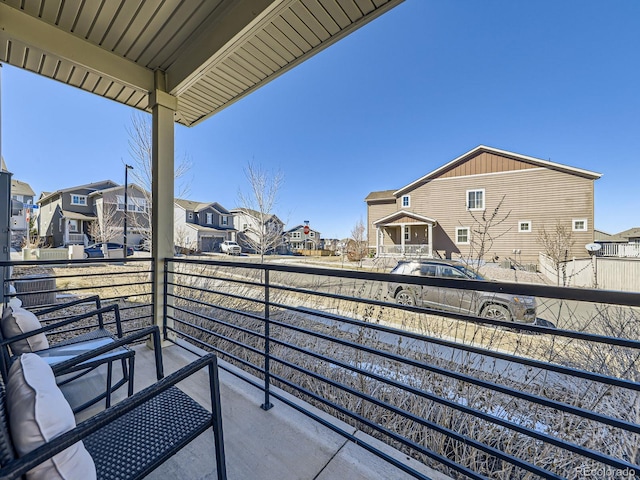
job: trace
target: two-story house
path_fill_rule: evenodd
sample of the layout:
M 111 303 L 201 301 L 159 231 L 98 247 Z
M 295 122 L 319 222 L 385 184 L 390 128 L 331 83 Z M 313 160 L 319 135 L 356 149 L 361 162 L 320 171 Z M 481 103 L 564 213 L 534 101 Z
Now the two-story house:
M 176 199 L 174 203 L 174 237 L 176 246 L 186 250 L 205 252 L 211 252 L 220 251 L 219 244 L 226 240 L 235 240 L 236 230 L 234 226 L 234 215 L 217 202 L 198 202 L 182 199 Z
M 230 210 L 234 215 L 234 224 L 237 231 L 237 241 L 242 248 L 243 252 L 254 253 L 286 253 L 286 248 L 283 236 L 284 224 L 275 214 L 262 214 L 258 211 L 247 208 L 238 208 Z
M 93 207 L 97 220 L 89 229 L 89 233 L 93 241 L 112 241 L 120 243 L 124 243 L 124 235 L 125 195 L 124 186 L 117 185 L 110 188 L 99 189 L 89 194 L 89 200 Z M 127 245 L 132 247 L 140 245 L 144 239 L 149 239 L 151 235 L 151 205 L 147 205 L 151 194 L 135 184 L 127 184 L 126 201 L 127 223 L 126 241 Z
M 546 232 L 552 234 L 559 229 L 568 235 L 573 246 L 567 253 L 568 258 L 586 255 L 585 244 L 594 241 L 594 182 L 602 174 L 553 162 L 485 146 L 479 146 L 399 189 L 373 192 L 366 197 L 368 216 L 368 243 L 377 255 L 416 255 L 428 257 L 459 258 L 489 260 L 510 257 L 525 262 L 536 262 L 543 249 L 539 234 Z
M 39 235 L 44 243 L 53 247 L 81 244 L 85 246 L 94 241 L 107 241 L 122 242 L 124 235 L 124 187 L 110 180 L 62 189 L 52 192 L 43 192 L 37 202 L 39 206 L 38 227 Z M 148 227 L 148 207 L 146 203 L 144 190 L 135 185 L 129 184 L 127 191 L 128 217 L 127 238 L 128 245 L 136 245 L 144 229 Z
M 293 252 L 300 250 L 317 250 L 321 249 L 321 245 L 320 232 L 312 229 L 306 225 L 300 224 L 284 232 L 284 238 L 289 250 Z
M 52 247 L 64 246 L 74 244 L 88 245 L 90 224 L 97 220 L 93 205 L 90 200 L 89 195 L 98 190 L 115 187 L 116 183 L 110 180 L 103 181 L 57 190 L 53 192 L 42 192 L 38 201 L 39 208 L 38 225 L 38 231 L 42 242 Z
M 20 248 L 29 234 L 29 229 L 30 221 L 33 217 L 33 205 L 35 193 L 28 183 L 23 182 L 12 177 L 10 188 L 10 197 L 14 202 L 17 207 L 15 214 L 11 215 L 9 228 L 11 233 L 11 246 L 16 249 Z M 0 158 L 0 170 L 4 172 L 8 172 L 4 158 Z

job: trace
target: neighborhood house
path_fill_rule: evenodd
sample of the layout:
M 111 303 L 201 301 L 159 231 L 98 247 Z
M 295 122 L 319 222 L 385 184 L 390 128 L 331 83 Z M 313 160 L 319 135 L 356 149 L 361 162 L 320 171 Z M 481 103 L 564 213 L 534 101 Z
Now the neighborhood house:
M 235 240 L 236 230 L 234 226 L 233 214 L 217 202 L 204 203 L 181 199 L 176 199 L 174 203 L 174 238 L 176 246 L 188 251 L 212 252 L 220 250 L 220 245 L 226 240 Z
M 537 263 L 539 253 L 544 252 L 539 236 L 544 232 L 554 235 L 559 232 L 568 237 L 571 247 L 566 254 L 568 258 L 586 256 L 585 245 L 594 241 L 594 182 L 601 174 L 549 161 L 485 146 L 479 146 L 399 189 L 373 192 L 366 196 L 369 246 L 380 256 L 414 256 L 477 260 L 495 260 L 509 258 L 525 263 Z
M 44 245 L 55 247 L 73 245 L 87 245 L 92 242 L 114 241 L 122 243 L 124 235 L 124 187 L 110 180 L 106 180 L 89 184 L 61 189 L 54 192 L 43 192 L 37 202 L 39 206 L 38 230 L 41 241 Z M 127 235 L 128 245 L 136 245 L 149 233 L 149 211 L 144 190 L 135 185 L 128 185 L 127 192 L 128 230 Z
M 322 248 L 320 244 L 320 232 L 312 229 L 309 226 L 300 224 L 284 232 L 285 240 L 288 243 L 290 251 L 294 252 L 302 250 L 318 250 Z

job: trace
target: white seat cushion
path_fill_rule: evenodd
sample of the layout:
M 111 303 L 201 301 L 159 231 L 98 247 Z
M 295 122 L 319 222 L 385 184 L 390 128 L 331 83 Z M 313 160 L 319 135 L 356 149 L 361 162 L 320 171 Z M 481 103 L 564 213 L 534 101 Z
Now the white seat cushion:
M 28 353 L 20 356 L 10 368 L 6 389 L 7 406 L 12 439 L 18 455 L 22 456 L 47 442 L 72 429 L 76 426 L 72 410 L 57 385 L 51 368 L 36 354 Z M 78 442 L 27 473 L 27 480 L 91 480 L 97 478 L 94 462 L 82 442 Z
M 14 308 L 8 307 L 3 310 L 1 323 L 2 333 L 6 339 L 41 328 L 41 325 L 35 314 L 22 308 Z M 40 333 L 31 337 L 11 343 L 10 346 L 13 353 L 17 355 L 24 353 L 29 353 L 42 350 L 49 348 L 49 343 L 44 333 Z

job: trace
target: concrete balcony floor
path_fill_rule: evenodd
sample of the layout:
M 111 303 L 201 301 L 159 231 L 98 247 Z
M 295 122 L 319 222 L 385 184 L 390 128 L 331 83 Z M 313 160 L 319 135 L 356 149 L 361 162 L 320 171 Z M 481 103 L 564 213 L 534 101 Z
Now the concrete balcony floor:
M 413 477 L 278 400 L 272 397 L 273 408 L 267 411 L 260 408 L 264 400 L 263 392 L 225 371 L 220 369 L 221 392 L 227 471 L 229 480 L 360 480 L 407 480 Z M 207 431 L 146 478 L 161 480 L 175 478 L 185 479 L 215 479 L 215 458 L 212 432 Z M 400 459 L 414 469 L 435 480 L 450 478 L 428 468 L 422 464 L 331 417 L 307 405 L 313 412 L 330 419 L 345 430 L 377 446 L 388 454 Z M 105 372 L 98 370 L 62 388 L 72 406 L 91 396 L 91 391 L 104 391 Z M 135 347 L 135 391 L 141 390 L 155 381 L 153 352 L 144 345 Z M 210 409 L 208 378 L 206 368 L 178 385 L 194 399 Z M 176 344 L 163 348 L 164 374 L 172 373 L 197 357 Z M 104 401 L 78 414 L 76 418 L 79 422 L 104 409 Z M 113 403 L 126 396 L 126 385 L 113 395 Z M 114 381 L 120 378 L 119 369 L 114 364 Z

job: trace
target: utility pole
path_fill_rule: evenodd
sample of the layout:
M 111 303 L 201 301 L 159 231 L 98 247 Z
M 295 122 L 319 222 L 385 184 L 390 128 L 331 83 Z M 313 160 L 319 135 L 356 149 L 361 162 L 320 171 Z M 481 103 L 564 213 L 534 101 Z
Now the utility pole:
M 128 207 L 128 170 L 133 168 L 131 165 L 125 164 L 125 172 L 124 195 L 124 219 L 123 232 L 124 230 L 123 237 L 123 258 L 126 259 L 127 257 L 127 229 Z

